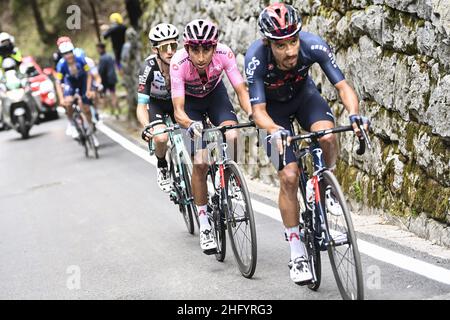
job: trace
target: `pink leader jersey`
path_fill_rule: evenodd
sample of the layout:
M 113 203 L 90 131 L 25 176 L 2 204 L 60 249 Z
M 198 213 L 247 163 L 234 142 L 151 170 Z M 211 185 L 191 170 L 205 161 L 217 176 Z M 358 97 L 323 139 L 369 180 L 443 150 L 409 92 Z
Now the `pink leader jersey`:
M 225 71 L 231 83 L 234 87 L 244 82 L 243 78 L 238 69 L 236 60 L 233 52 L 228 46 L 218 43 L 211 62 L 206 69 L 207 78 L 207 82 L 203 85 L 199 73 L 190 60 L 186 49 L 179 50 L 172 58 L 171 61 L 170 75 L 171 81 L 171 92 L 172 98 L 181 97 L 188 95 L 202 98 L 209 94 L 218 85 L 222 78 L 222 72 Z

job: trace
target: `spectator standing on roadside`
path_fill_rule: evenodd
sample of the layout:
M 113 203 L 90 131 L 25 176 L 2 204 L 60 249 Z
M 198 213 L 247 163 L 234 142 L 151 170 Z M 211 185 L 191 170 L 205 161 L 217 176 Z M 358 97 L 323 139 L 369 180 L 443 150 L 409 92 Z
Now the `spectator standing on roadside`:
M 117 66 L 120 71 L 121 69 L 120 59 L 121 57 L 121 53 L 125 40 L 126 27 L 123 23 L 123 17 L 118 13 L 114 13 L 110 15 L 110 19 L 111 25 L 107 31 L 103 34 L 103 38 L 105 39 L 111 38 L 112 46 L 113 48 Z
M 116 120 L 119 117 L 120 111 L 116 94 L 115 89 L 117 82 L 117 75 L 115 69 L 114 62 L 114 58 L 110 55 L 106 53 L 106 46 L 102 42 L 97 45 L 97 52 L 99 53 L 100 57 L 98 65 L 98 71 L 102 79 L 103 89 L 103 94 L 111 98 L 112 114 L 116 116 Z

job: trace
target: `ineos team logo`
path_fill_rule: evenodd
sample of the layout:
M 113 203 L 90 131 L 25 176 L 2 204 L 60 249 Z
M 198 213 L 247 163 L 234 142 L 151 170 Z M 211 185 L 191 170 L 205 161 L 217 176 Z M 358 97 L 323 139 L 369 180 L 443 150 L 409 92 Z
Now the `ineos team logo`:
M 259 65 L 260 65 L 260 61 L 255 57 L 253 57 L 251 61 L 248 63 L 246 71 L 248 77 L 252 77 L 254 74 L 254 72 Z

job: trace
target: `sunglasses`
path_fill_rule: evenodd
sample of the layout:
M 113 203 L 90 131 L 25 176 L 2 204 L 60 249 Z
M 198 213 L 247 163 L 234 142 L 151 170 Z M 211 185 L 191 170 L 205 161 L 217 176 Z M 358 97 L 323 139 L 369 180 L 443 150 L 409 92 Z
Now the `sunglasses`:
M 174 42 L 170 42 L 172 43 L 168 43 L 161 45 L 155 46 L 157 49 L 164 53 L 168 52 L 170 46 L 170 48 L 173 53 L 178 47 L 178 43 Z

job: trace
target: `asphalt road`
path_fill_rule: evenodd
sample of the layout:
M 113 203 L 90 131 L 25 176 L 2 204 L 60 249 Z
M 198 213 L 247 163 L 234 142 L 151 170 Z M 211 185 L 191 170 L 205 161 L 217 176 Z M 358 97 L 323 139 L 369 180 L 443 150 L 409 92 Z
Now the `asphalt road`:
M 322 254 L 323 264 L 323 277 L 320 291 L 314 292 L 291 283 L 288 269 L 289 251 L 280 222 L 261 214 L 255 214 L 258 239 L 258 263 L 255 275 L 250 281 L 240 275 L 230 248 L 224 263 L 218 263 L 213 256 L 206 256 L 200 250 L 197 231 L 193 237 L 187 233 L 181 216 L 165 194 L 156 185 L 156 172 L 154 167 L 100 133 L 98 138 L 102 144 L 99 160 L 86 159 L 80 146 L 64 134 L 66 123 L 63 119 L 33 127 L 30 140 L 22 141 L 16 132 L 0 132 L 0 299 L 247 299 L 341 299 L 326 254 Z M 450 299 L 450 286 L 362 254 L 365 284 L 366 299 Z M 366 240 L 401 253 L 415 255 L 406 248 L 400 248 L 388 242 L 360 235 Z M 440 266 L 450 269 L 450 261 L 441 261 Z M 434 259 L 423 257 L 432 263 Z

